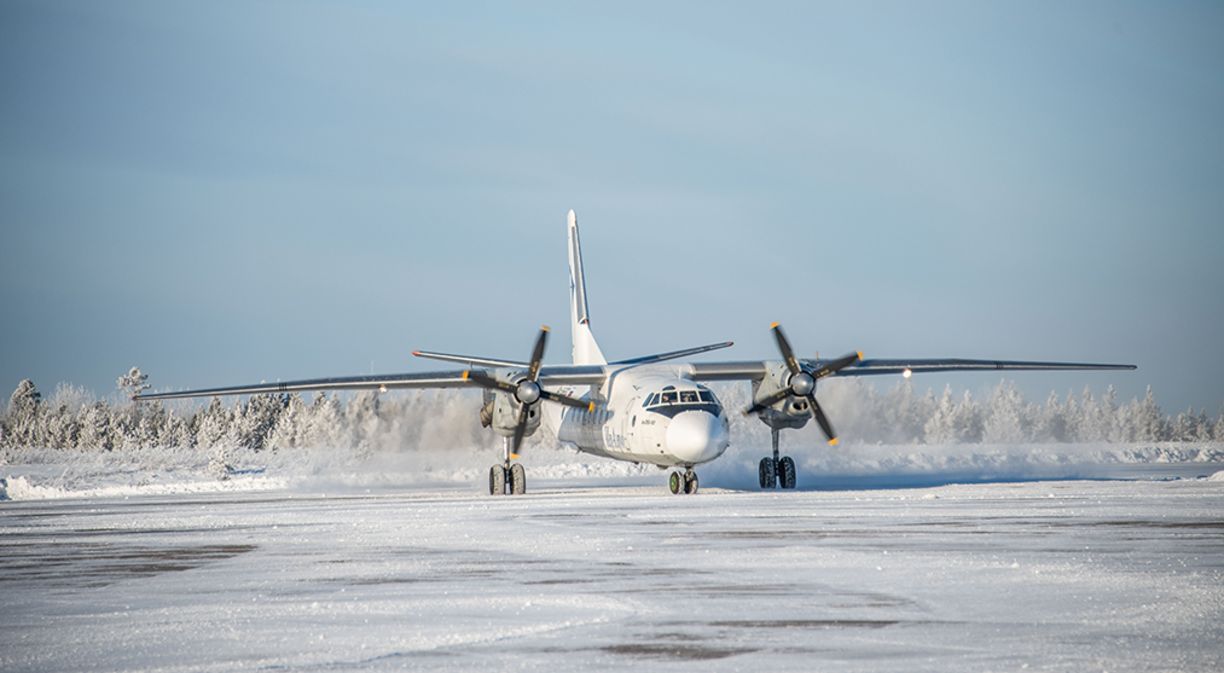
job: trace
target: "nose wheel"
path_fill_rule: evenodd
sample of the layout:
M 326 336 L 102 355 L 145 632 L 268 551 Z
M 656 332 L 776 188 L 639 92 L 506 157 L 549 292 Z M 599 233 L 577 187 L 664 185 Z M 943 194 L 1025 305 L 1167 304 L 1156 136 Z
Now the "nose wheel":
M 779 430 L 772 430 L 772 436 L 773 456 L 762 458 L 759 465 L 759 480 L 761 489 L 773 489 L 779 487 L 786 489 L 794 489 L 796 485 L 796 479 L 797 473 L 795 464 L 792 458 L 788 456 L 779 457 Z
M 681 473 L 677 471 L 671 473 L 669 479 L 669 489 L 672 494 L 693 494 L 697 493 L 699 484 L 697 475 L 691 468 L 687 468 L 685 472 Z

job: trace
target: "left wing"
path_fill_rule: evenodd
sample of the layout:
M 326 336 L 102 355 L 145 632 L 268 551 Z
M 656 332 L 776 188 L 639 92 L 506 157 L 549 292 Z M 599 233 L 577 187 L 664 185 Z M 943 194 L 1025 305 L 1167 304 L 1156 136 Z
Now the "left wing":
M 866 359 L 847 366 L 835 372 L 833 376 L 854 376 L 915 373 L 962 371 L 1032 370 L 1134 370 L 1137 366 L 1129 364 L 1111 364 L 1033 361 L 991 360 L 944 358 L 940 359 Z M 699 381 L 717 381 L 758 380 L 764 378 L 771 367 L 779 365 L 781 361 L 736 361 L 732 362 L 688 363 L 689 377 Z M 821 359 L 801 359 L 805 369 L 817 370 L 834 361 Z

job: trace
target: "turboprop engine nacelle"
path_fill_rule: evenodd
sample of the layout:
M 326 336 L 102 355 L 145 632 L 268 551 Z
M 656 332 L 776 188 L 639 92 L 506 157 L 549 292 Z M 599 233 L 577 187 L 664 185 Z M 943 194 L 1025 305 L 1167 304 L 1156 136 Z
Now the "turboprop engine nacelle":
M 508 437 L 513 436 L 522 405 L 514 395 L 485 389 L 483 395 L 483 403 L 480 412 L 480 421 L 482 426 L 491 427 L 497 434 Z M 538 429 L 541 419 L 539 402 L 530 405 L 526 427 L 524 436 L 530 436 Z M 519 383 L 524 377 L 521 372 L 503 374 L 499 372 L 496 378 L 513 383 Z
M 804 427 L 811 417 L 807 399 L 790 395 L 758 413 L 758 418 L 773 429 L 796 429 Z M 752 383 L 753 399 L 754 403 L 761 401 L 788 387 L 791 374 L 784 362 L 767 368 L 766 377 Z M 816 381 L 811 381 L 814 389 Z

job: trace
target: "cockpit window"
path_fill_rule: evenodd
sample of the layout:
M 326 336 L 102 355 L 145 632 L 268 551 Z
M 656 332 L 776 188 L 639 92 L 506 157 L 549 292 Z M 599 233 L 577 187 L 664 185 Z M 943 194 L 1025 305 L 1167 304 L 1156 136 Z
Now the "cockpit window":
M 666 404 L 674 404 L 677 400 L 677 394 L 674 389 L 672 390 L 665 390 L 661 393 L 660 402 Z
M 642 406 L 645 407 L 655 404 L 658 400 L 658 393 L 652 393 L 646 397 L 644 401 Z
M 680 403 L 695 403 L 699 402 L 697 391 L 693 390 L 680 391 Z
M 698 394 L 702 402 L 710 403 L 714 402 L 713 398 L 711 394 L 708 390 L 698 390 Z

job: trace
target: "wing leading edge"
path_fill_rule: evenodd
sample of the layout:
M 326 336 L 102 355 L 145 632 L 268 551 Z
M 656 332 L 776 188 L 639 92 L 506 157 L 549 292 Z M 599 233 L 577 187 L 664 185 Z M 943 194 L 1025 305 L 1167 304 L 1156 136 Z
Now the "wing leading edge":
M 1137 365 L 1125 364 L 967 359 L 960 358 L 943 358 L 939 359 L 863 359 L 832 374 L 838 377 L 895 374 L 964 371 L 1078 370 L 1135 370 Z M 754 380 L 763 378 L 774 361 L 740 361 L 734 362 L 689 363 L 690 375 L 694 380 L 714 381 Z M 803 359 L 804 366 L 814 370 L 831 361 Z
M 353 376 L 307 379 L 257 384 L 143 394 L 135 396 L 134 400 L 149 400 L 292 392 L 334 390 L 378 390 L 440 388 L 477 388 L 475 384 L 463 376 L 464 370 L 400 374 Z M 600 384 L 605 380 L 606 374 L 603 366 L 562 366 L 541 367 L 538 381 L 543 385 L 583 385 Z

